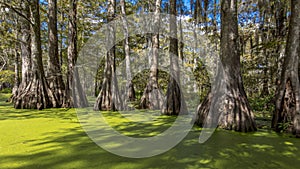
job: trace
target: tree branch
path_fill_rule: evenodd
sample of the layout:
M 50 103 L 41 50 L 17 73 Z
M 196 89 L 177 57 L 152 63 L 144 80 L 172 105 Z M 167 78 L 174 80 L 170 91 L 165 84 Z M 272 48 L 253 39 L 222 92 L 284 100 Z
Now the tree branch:
M 17 14 L 26 20 L 32 25 L 34 25 L 31 21 L 30 19 L 25 16 L 15 8 L 12 6 L 4 2 L 0 2 L 0 4 L 2 4 L 6 7 L 12 10 Z
M 2 71 L 6 65 L 7 64 L 6 61 L 2 55 L 1 58 L 2 59 L 4 63 L 2 67 L 1 66 L 0 71 Z

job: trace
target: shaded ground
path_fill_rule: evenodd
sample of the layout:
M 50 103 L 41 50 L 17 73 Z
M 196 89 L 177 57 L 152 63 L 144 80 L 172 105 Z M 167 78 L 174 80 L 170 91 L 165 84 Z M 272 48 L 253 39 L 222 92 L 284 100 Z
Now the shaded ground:
M 122 169 L 163 168 L 197 168 L 224 168 L 228 169 L 251 168 L 268 168 L 272 169 L 281 168 L 299 168 L 300 162 L 300 139 L 291 138 L 286 135 L 279 135 L 267 129 L 259 131 L 255 133 L 247 134 L 238 133 L 227 131 L 216 131 L 210 139 L 205 144 L 199 144 L 198 139 L 201 129 L 194 127 L 187 137 L 178 145 L 166 153 L 154 157 L 142 159 L 131 159 L 117 156 L 105 151 L 92 142 L 82 129 L 78 122 L 76 114 L 74 110 L 60 109 L 50 109 L 41 111 L 29 110 L 16 110 L 8 103 L 3 102 L 6 96 L 0 95 L 0 169 L 13 168 L 26 168 L 30 169 L 39 168 L 61 168 L 65 169 L 84 168 Z M 119 115 L 113 116 L 112 112 L 106 112 L 105 115 L 112 126 L 125 134 L 135 136 L 150 136 L 166 129 L 173 122 L 174 118 L 160 118 L 153 123 L 138 126 L 123 119 Z

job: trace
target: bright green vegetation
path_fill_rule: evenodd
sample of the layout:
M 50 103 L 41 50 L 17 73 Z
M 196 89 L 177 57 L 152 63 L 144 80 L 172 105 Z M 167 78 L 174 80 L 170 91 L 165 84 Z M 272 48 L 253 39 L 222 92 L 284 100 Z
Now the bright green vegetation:
M 280 135 L 268 130 L 261 130 L 255 133 L 246 134 L 220 130 L 216 131 L 210 139 L 204 145 L 197 142 L 201 129 L 196 127 L 192 129 L 188 136 L 178 145 L 166 153 L 154 157 L 142 159 L 131 159 L 117 156 L 105 151 L 92 142 L 82 129 L 77 119 L 76 112 L 72 109 L 48 109 L 40 111 L 32 110 L 14 110 L 11 104 L 4 102 L 8 95 L 0 94 L 0 169 L 13 168 L 26 168 L 30 169 L 39 168 L 61 168 L 65 169 L 70 168 L 101 168 L 106 169 L 113 168 L 122 169 L 138 168 L 136 169 L 151 168 L 219 168 L 237 169 L 244 168 L 268 168 L 272 169 L 279 168 L 299 168 L 300 162 L 300 139 L 291 138 L 287 135 Z M 162 131 L 171 125 L 175 117 L 159 117 L 152 123 L 148 123 L 144 126 L 135 124 L 111 112 L 103 113 L 111 125 L 125 134 L 135 136 L 152 136 L 158 131 Z

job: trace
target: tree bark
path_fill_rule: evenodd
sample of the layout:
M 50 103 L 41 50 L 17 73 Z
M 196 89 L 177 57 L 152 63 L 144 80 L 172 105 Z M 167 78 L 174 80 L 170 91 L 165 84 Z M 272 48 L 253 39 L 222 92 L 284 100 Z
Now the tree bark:
M 202 23 L 203 19 L 202 21 L 203 18 L 202 13 L 203 11 L 202 4 L 201 0 L 196 0 L 195 5 L 194 13 L 194 17 L 196 24 L 196 25 Z
M 151 63 L 149 80 L 143 93 L 143 95 L 141 98 L 140 107 L 144 109 L 160 109 L 162 105 L 163 97 L 158 85 L 158 65 L 159 45 L 159 37 L 158 30 L 154 30 L 158 32 L 156 32 L 152 34 L 152 48 L 151 52 L 152 54 L 152 59 Z M 155 16 L 153 26 L 154 24 L 155 29 L 158 29 L 159 25 L 160 16 L 161 0 L 156 0 L 155 5 Z
M 49 83 L 50 88 L 54 94 L 57 99 L 59 106 L 62 106 L 63 102 L 64 88 L 64 84 L 62 76 L 61 67 L 59 62 L 58 51 L 57 21 L 57 0 L 48 0 L 48 27 L 49 47 L 49 57 L 48 70 L 48 74 L 47 78 Z
M 32 65 L 31 58 L 31 50 L 30 46 L 31 42 L 30 27 L 30 22 L 26 19 L 22 17 L 20 17 L 20 21 L 21 37 L 20 45 L 21 47 L 21 57 L 22 65 L 21 69 L 22 73 L 21 77 L 21 81 L 16 91 L 13 92 L 12 100 L 13 102 L 17 101 L 15 100 L 18 96 L 19 93 L 24 90 L 28 86 L 31 76 L 31 69 Z M 30 18 L 30 7 L 28 2 L 24 1 L 25 2 L 21 3 L 21 7 L 23 12 L 23 16 L 25 16 L 28 18 Z
M 196 124 L 203 126 L 205 122 L 209 120 L 214 119 L 214 123 L 217 123 L 219 127 L 224 129 L 245 132 L 255 131 L 256 129 L 253 112 L 251 111 L 243 85 L 241 74 L 240 65 L 240 54 L 238 50 L 238 46 L 237 42 L 238 36 L 237 7 L 237 0 L 221 0 L 221 54 L 220 58 L 223 69 L 219 71 L 215 81 L 217 90 L 223 90 L 220 92 L 211 91 L 205 99 L 203 103 L 198 107 L 197 114 L 195 120 Z M 214 113 L 212 117 L 208 117 L 208 113 L 213 106 L 217 106 L 216 103 L 221 105 L 216 109 L 214 108 Z M 220 97 L 217 93 L 225 92 Z
M 77 59 L 78 54 L 77 51 L 77 0 L 69 0 L 69 25 L 68 30 L 69 28 L 68 39 L 68 58 L 67 77 L 67 81 L 65 89 L 65 94 L 63 103 L 63 107 L 84 107 L 88 106 L 88 102 L 84 91 L 81 85 L 78 73 L 78 69 L 75 66 Z
M 15 96 L 17 96 L 19 85 L 20 87 L 20 63 L 19 59 L 20 61 L 19 48 L 19 43 L 17 42 L 15 42 L 15 55 L 14 62 L 15 60 L 14 67 L 14 71 L 15 75 L 14 82 L 14 86 L 12 92 L 12 99 Z M 16 31 L 16 36 L 15 34 L 16 39 L 20 39 L 19 38 L 20 29 L 19 26 L 17 26 Z M 16 20 L 16 25 L 19 25 L 19 19 L 17 15 L 15 22 Z
M 115 16 L 115 9 L 116 5 L 115 0 L 108 0 L 108 16 L 107 21 L 108 19 L 107 30 L 107 48 L 108 52 L 105 58 L 104 79 L 103 80 L 101 89 L 94 106 L 94 110 L 109 110 L 113 111 L 120 110 L 123 108 L 123 104 L 121 103 L 119 93 L 116 76 L 115 75 L 115 49 L 114 45 L 115 41 L 115 31 L 114 26 L 108 23 L 113 20 Z
M 59 51 L 59 56 L 60 64 L 61 68 L 63 64 L 63 50 L 64 46 L 63 48 L 64 42 L 63 43 L 64 35 L 64 30 L 63 32 L 65 25 L 65 11 L 62 9 L 61 9 L 59 15 L 60 13 L 60 21 L 59 25 L 60 29 L 60 36 Z M 61 1 L 60 0 L 60 4 L 58 4 L 62 7 L 61 8 L 63 8 L 63 3 L 65 2 Z
M 203 17 L 203 21 L 205 24 L 205 32 L 208 32 L 208 11 L 209 13 L 208 9 L 210 1 L 208 0 L 204 0 L 204 5 L 203 14 L 204 12 Z
M 169 46 L 170 68 L 170 79 L 168 85 L 166 99 L 165 105 L 163 106 L 162 113 L 166 115 L 173 115 L 186 114 L 187 112 L 186 107 L 183 96 L 181 92 L 180 75 L 179 65 L 178 60 L 179 59 L 178 54 L 178 49 L 177 28 L 177 21 L 176 17 L 177 13 L 176 6 L 176 0 L 170 0 L 170 24 L 169 26 L 171 37 L 169 37 Z
M 53 107 L 57 107 L 57 102 L 55 97 L 50 90 L 45 77 L 42 59 L 41 40 L 40 27 L 39 0 L 37 0 L 31 2 L 30 7 L 30 16 L 32 24 L 30 26 L 31 33 L 32 37 L 31 37 L 32 65 L 31 72 L 32 72 L 30 80 L 28 84 L 22 88 L 19 89 L 22 90 L 18 92 L 18 96 L 14 100 L 14 108 L 35 109 L 41 109 Z
M 290 21 L 289 32 L 287 41 L 284 61 L 282 70 L 280 83 L 278 89 L 276 100 L 275 111 L 273 115 L 272 126 L 278 132 L 282 131 L 293 132 L 298 137 L 300 137 L 300 92 L 298 68 L 300 51 L 299 47 L 300 41 L 300 1 L 291 0 L 291 16 Z
M 127 79 L 125 92 L 126 98 L 126 100 L 130 101 L 134 101 L 135 99 L 135 92 L 134 87 L 132 81 L 131 69 L 130 64 L 130 51 L 129 40 L 128 25 L 126 17 L 126 5 L 125 0 L 120 0 L 121 10 L 123 26 L 125 40 L 124 38 L 124 46 L 125 55 L 126 69 L 126 75 Z
M 180 1 L 180 12 L 179 27 L 180 35 L 179 50 L 179 60 L 181 60 L 183 65 L 184 61 L 183 63 L 184 55 L 183 50 L 184 50 L 183 35 L 182 21 L 182 17 L 180 16 L 184 16 L 183 4 L 182 3 L 184 2 Z
M 22 79 L 20 87 L 23 88 L 27 86 L 31 78 L 31 69 L 32 65 L 31 58 L 31 49 L 30 45 L 31 43 L 30 24 L 27 20 L 22 17 L 21 18 L 21 34 L 22 32 L 21 41 L 21 49 L 22 67 Z M 28 18 L 30 18 L 30 5 L 27 1 L 23 1 L 22 6 L 23 11 L 25 16 Z

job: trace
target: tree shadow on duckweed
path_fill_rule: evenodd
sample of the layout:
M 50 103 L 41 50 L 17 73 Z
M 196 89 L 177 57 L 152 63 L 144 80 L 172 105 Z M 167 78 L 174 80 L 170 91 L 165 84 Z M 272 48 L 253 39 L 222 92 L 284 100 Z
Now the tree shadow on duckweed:
M 243 168 L 298 168 L 300 164 L 300 140 L 288 137 L 287 135 L 278 135 L 273 132 L 265 130 L 260 130 L 255 133 L 239 133 L 221 130 L 217 130 L 208 141 L 202 144 L 197 143 L 201 128 L 196 127 L 192 128 L 187 137 L 176 146 L 167 152 L 153 157 L 140 159 L 134 159 L 118 156 L 110 153 L 104 150 L 91 141 L 81 127 L 76 117 L 76 112 L 72 110 L 68 110 L 61 111 L 56 109 L 46 110 L 46 112 L 26 110 L 19 110 L 13 115 L 14 109 L 9 105 L 1 106 L 1 110 L 7 109 L 9 113 L 0 113 L 0 132 L 1 137 L 0 142 L 0 168 L 12 168 L 10 169 L 25 168 L 31 169 L 40 168 L 62 168 L 66 169 L 71 168 L 111 168 L 116 169 L 155 168 L 159 169 L 164 168 L 186 168 L 190 169 L 207 168 L 215 169 L 226 168 L 236 169 Z M 105 116 L 112 127 L 128 136 L 137 137 L 150 137 L 170 127 L 175 118 L 162 117 L 157 119 L 151 123 L 140 123 L 138 124 L 122 119 L 122 116 L 114 114 L 113 112 L 104 112 Z M 28 116 L 17 115 L 23 113 Z

